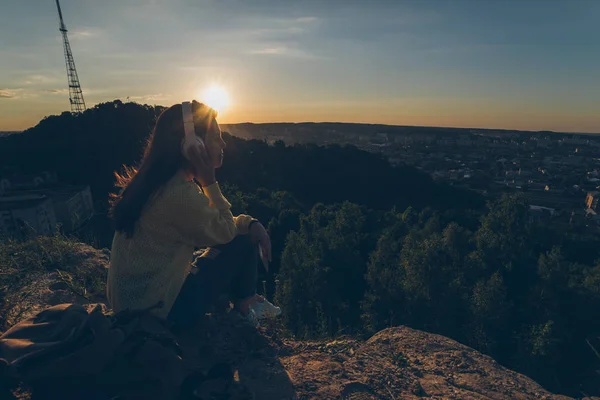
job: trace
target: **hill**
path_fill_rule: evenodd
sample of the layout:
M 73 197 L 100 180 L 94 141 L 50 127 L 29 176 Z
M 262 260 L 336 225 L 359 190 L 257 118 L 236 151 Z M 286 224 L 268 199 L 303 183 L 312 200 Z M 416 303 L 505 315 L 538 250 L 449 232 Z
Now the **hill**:
M 339 133 L 350 135 L 361 135 L 366 136 L 384 133 L 391 135 L 400 134 L 421 134 L 434 135 L 439 137 L 446 136 L 457 136 L 474 134 L 486 136 L 507 136 L 530 135 L 536 133 L 555 135 L 573 135 L 594 136 L 600 133 L 584 133 L 544 131 L 530 131 L 469 127 L 471 128 L 456 127 L 415 126 L 357 123 L 329 122 L 308 122 L 288 123 L 284 122 L 266 123 L 247 123 L 223 124 L 223 128 L 237 136 L 247 138 L 264 138 L 270 136 L 288 135 L 294 139 L 303 142 L 308 137 L 313 137 L 317 135 L 324 137 L 330 136 L 334 137 Z
M 410 205 L 421 207 L 432 206 L 438 208 L 481 207 L 484 201 L 476 194 L 434 183 L 428 175 L 414 168 L 405 166 L 394 168 L 380 156 L 361 151 L 351 146 L 331 146 L 323 148 L 308 144 L 286 147 L 269 145 L 261 141 L 253 140 L 248 141 L 226 134 L 225 165 L 218 173 L 218 179 L 246 191 L 260 189 L 289 191 L 309 208 L 318 202 L 334 202 L 349 201 L 384 209 L 394 205 L 404 208 Z M 117 101 L 99 104 L 77 116 L 68 113 L 44 118 L 38 125 L 19 134 L 0 139 L 0 155 L 5 173 L 35 173 L 44 170 L 56 171 L 61 182 L 79 185 L 90 184 L 95 199 L 105 208 L 108 193 L 113 191 L 114 173 L 124 165 L 137 165 L 156 118 L 164 108 Z M 356 189 L 369 187 L 369 191 Z

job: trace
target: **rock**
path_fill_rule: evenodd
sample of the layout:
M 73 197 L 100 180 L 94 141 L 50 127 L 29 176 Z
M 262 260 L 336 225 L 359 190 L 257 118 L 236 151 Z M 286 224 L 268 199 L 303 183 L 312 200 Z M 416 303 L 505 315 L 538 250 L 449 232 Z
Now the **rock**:
M 288 342 L 289 346 L 298 349 L 289 356 L 281 357 L 281 362 L 288 373 L 299 397 L 316 400 L 348 398 L 354 388 L 361 388 L 362 398 L 395 399 L 415 399 L 425 397 L 444 399 L 532 399 L 561 400 L 569 397 L 551 394 L 533 380 L 503 367 L 490 358 L 449 338 L 404 327 L 395 327 L 379 332 L 364 343 L 348 341 L 347 345 L 354 350 L 343 362 L 335 361 L 326 346 L 301 347 L 301 342 Z M 340 381 L 334 376 L 347 376 L 347 381 Z M 339 342 L 335 347 L 342 347 Z

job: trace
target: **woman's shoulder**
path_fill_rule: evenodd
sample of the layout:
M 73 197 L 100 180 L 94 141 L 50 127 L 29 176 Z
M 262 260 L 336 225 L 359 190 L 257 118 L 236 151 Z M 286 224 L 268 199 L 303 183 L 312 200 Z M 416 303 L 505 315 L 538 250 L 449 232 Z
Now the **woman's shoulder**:
M 200 201 L 206 198 L 196 183 L 187 179 L 182 174 L 178 173 L 167 183 L 163 189 L 161 196 L 163 200 L 174 202 L 188 202 L 190 199 Z

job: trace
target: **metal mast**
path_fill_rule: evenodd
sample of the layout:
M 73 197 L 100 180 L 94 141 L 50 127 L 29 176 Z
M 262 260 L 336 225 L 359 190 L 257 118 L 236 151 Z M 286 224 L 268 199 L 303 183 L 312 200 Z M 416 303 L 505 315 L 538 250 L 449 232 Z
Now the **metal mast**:
M 83 112 L 86 108 L 74 60 L 68 39 L 66 27 L 64 23 L 61 8 L 58 0 L 56 0 L 56 3 L 60 20 L 60 27 L 59 29 L 62 34 L 64 49 L 64 53 L 68 78 L 69 90 L 69 98 L 71 106 L 71 113 L 78 113 Z

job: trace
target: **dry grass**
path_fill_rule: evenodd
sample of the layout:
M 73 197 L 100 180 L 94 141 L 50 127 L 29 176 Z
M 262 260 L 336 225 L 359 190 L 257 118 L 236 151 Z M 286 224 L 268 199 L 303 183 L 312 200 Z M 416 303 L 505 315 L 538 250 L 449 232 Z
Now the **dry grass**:
M 4 331 L 11 325 L 39 310 L 41 304 L 45 304 L 53 295 L 62 294 L 61 299 L 66 301 L 79 296 L 83 302 L 104 291 L 106 278 L 103 270 L 108 258 L 99 251 L 60 235 L 48 237 L 40 237 L 26 241 L 17 241 L 9 240 L 0 243 L 0 331 Z

